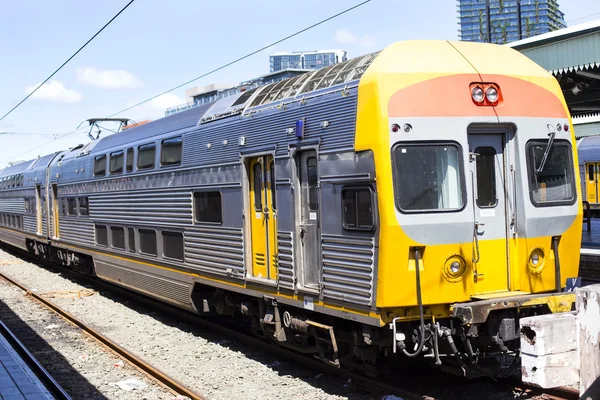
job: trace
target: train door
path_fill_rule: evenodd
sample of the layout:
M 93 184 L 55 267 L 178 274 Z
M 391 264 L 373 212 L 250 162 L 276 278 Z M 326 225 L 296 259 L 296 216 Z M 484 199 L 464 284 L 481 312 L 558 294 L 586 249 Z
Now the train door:
M 598 203 L 598 172 L 600 165 L 600 163 L 587 163 L 586 166 L 587 173 L 586 188 L 586 196 L 589 203 Z
M 509 290 L 509 268 L 507 244 L 507 212 L 506 189 L 508 185 L 508 177 L 506 170 L 505 137 L 501 134 L 473 134 L 469 135 L 470 169 L 473 184 L 474 210 L 474 290 L 476 294 L 505 291 Z
M 301 285 L 306 288 L 318 289 L 320 284 L 319 251 L 319 245 L 320 241 L 319 232 L 319 204 L 318 181 L 318 165 L 316 151 L 305 151 L 300 153 L 297 160 L 298 164 L 299 192 L 296 198 L 296 203 L 299 208 L 296 214 L 299 218 L 299 242 L 301 250 L 300 265 L 300 274 L 302 278 Z
M 253 157 L 249 162 L 250 180 L 250 198 L 252 263 L 252 276 L 273 280 L 277 279 L 276 216 L 276 208 L 274 170 L 273 156 Z

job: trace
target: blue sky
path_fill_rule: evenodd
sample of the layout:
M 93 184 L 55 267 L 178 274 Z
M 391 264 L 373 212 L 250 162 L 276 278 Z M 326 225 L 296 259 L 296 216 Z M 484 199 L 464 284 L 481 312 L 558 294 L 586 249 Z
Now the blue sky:
M 0 123 L 0 131 L 32 133 L 28 135 L 0 135 L 0 167 L 8 162 L 33 158 L 56 150 L 87 142 L 87 133 L 76 133 L 57 140 L 48 135 L 70 132 L 86 119 L 106 116 L 177 85 L 360 2 L 360 0 L 293 0 L 217 1 L 183 0 L 136 0 L 128 9 L 53 78 L 51 82 Z M 0 10 L 0 116 L 6 112 L 64 61 L 126 4 L 127 0 L 105 0 L 101 2 L 66 0 L 4 2 Z M 191 86 L 215 83 L 235 83 L 269 72 L 269 56 L 271 52 L 340 48 L 347 50 L 350 58 L 380 49 L 395 41 L 407 39 L 458 39 L 457 5 L 455 0 L 374 0 L 359 8 L 210 76 L 194 82 Z M 121 115 L 136 120 L 161 118 L 166 108 L 185 101 L 185 87 Z M 596 0 L 558 0 L 567 22 L 572 25 L 600 18 L 600 2 Z M 23 154 L 47 141 L 52 143 Z

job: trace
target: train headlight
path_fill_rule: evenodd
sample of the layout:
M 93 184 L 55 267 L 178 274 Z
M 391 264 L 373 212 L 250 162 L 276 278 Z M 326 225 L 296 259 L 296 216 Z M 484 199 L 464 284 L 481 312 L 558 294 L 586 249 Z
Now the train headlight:
M 535 274 L 539 274 L 543 270 L 545 262 L 544 256 L 544 252 L 540 249 L 536 247 L 531 253 L 529 258 L 528 267 L 530 273 Z
M 498 101 L 498 92 L 496 88 L 492 87 L 488 87 L 486 91 L 486 96 L 487 100 L 491 103 L 494 103 Z
M 472 88 L 472 97 L 475 102 L 480 103 L 484 100 L 484 92 L 482 88 L 478 86 L 476 86 Z
M 463 277 L 466 270 L 466 263 L 464 259 L 457 255 L 455 255 L 448 258 L 444 264 L 442 272 L 444 278 L 450 282 L 456 282 L 461 281 Z

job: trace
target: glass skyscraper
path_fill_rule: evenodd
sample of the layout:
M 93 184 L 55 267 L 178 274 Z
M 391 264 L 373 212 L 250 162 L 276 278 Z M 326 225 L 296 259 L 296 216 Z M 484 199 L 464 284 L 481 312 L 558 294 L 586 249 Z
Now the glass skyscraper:
M 270 55 L 270 72 L 274 72 L 291 68 L 298 69 L 317 69 L 335 64 L 347 60 L 347 52 L 343 50 L 321 50 L 319 51 L 293 52 L 290 53 L 284 52 L 277 53 Z
M 538 35 L 566 27 L 563 14 L 560 10 L 557 0 L 458 0 L 458 6 L 460 26 L 460 39 L 464 41 L 487 42 L 502 44 Z

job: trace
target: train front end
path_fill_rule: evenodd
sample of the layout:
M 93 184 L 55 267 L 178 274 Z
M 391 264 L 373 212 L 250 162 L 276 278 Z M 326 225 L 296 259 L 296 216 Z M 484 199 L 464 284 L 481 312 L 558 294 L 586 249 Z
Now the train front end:
M 582 215 L 578 164 L 572 125 L 561 90 L 554 77 L 520 53 L 504 46 L 462 42 L 428 41 L 408 41 L 391 45 L 379 54 L 360 81 L 357 120 L 356 151 L 372 150 L 375 156 L 380 228 L 377 280 L 377 307 L 383 311 L 383 323 L 389 325 L 393 351 L 413 356 L 420 353 L 439 364 L 459 364 L 462 368 L 502 354 L 514 354 L 519 344 L 518 318 L 536 313 L 569 311 L 575 298 L 564 289 L 578 276 Z

